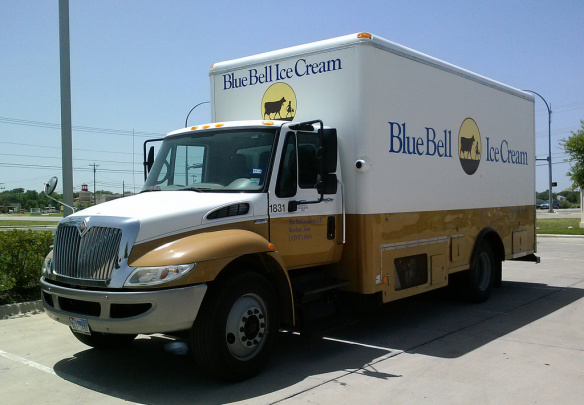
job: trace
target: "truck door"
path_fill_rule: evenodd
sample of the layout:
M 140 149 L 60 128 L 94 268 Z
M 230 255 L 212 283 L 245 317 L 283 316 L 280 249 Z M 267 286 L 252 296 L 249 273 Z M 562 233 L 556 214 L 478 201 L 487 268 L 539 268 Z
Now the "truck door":
M 342 226 L 340 193 L 326 196 L 325 202 L 306 204 L 302 202 L 315 202 L 320 196 L 315 187 L 319 170 L 317 155 L 320 140 L 316 132 L 288 131 L 283 127 L 280 145 L 276 157 L 269 194 L 270 239 L 280 254 L 288 268 L 296 268 L 333 262 L 338 241 L 342 241 Z M 298 203 L 295 211 L 289 207 L 290 200 Z

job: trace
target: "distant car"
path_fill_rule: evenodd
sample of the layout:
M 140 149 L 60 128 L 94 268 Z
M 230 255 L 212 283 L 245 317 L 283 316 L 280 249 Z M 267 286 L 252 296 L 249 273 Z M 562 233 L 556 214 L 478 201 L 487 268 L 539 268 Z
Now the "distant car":
M 542 209 L 549 209 L 549 202 L 545 202 L 540 205 L 541 210 Z M 554 200 L 552 204 L 553 204 L 553 209 L 558 209 L 560 208 L 559 203 L 557 200 Z

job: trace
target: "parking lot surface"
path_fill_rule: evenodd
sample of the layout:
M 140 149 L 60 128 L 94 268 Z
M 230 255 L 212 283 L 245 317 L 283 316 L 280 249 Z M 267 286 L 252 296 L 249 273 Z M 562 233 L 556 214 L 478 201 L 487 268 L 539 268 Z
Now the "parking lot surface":
M 441 291 L 403 300 L 361 313 L 350 315 L 310 336 L 282 332 L 275 352 L 266 370 L 254 379 L 236 384 L 228 384 L 208 379 L 194 367 L 185 344 L 162 335 L 139 336 L 129 349 L 121 351 L 99 351 L 80 344 L 66 327 L 51 320 L 44 313 L 0 320 L 0 402 L 8 404 L 111 404 L 132 403 L 155 404 L 207 404 L 230 403 L 261 404 L 372 404 L 376 403 L 415 404 L 583 404 L 584 393 L 584 239 L 538 237 L 540 263 L 504 262 L 504 284 L 483 304 L 466 304 Z

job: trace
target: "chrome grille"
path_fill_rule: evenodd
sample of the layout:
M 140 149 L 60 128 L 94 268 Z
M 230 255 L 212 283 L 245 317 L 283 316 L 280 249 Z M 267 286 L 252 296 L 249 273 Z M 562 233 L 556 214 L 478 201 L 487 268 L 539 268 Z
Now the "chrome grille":
M 118 260 L 120 243 L 123 230 L 116 228 L 92 226 L 81 236 L 76 226 L 60 226 L 57 230 L 55 238 L 54 255 L 55 273 L 62 276 L 79 279 L 100 280 L 106 280 L 110 278 Z

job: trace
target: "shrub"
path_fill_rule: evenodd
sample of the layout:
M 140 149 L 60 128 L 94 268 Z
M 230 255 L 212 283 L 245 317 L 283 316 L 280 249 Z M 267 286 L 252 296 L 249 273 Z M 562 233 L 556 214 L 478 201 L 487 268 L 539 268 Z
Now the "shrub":
M 31 286 L 38 285 L 41 275 L 41 270 L 45 257 L 50 252 L 50 247 L 53 243 L 54 237 L 52 233 L 45 231 L 41 232 L 29 230 L 25 231 L 19 230 L 0 232 L 0 288 L 5 289 L 12 288 L 19 289 Z

